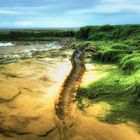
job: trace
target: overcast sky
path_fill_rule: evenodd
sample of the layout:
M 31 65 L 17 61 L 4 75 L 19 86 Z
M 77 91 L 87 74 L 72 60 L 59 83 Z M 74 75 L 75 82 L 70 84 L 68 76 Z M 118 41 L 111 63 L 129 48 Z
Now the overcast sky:
M 92 25 L 115 24 L 140 24 L 140 0 L 0 0 L 0 28 L 33 28 L 38 27 L 36 28 L 57 27 L 76 27 L 88 25 Z

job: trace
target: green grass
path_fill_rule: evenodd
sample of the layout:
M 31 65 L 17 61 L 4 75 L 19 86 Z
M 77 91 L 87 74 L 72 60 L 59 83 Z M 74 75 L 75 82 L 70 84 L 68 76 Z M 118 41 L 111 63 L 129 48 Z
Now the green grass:
M 114 69 L 108 69 L 109 74 L 106 77 L 99 80 L 95 82 L 90 84 L 87 88 L 79 88 L 77 92 L 78 106 L 81 110 L 82 109 L 87 106 L 81 102 L 85 98 L 87 98 L 88 99 L 90 103 L 105 102 L 111 105 L 111 109 L 109 113 L 103 118 L 101 120 L 112 123 L 117 123 L 129 121 L 132 121 L 137 123 L 140 124 L 140 81 L 140 71 L 137 71 L 135 74 L 131 75 L 127 75 L 122 71 L 118 68 Z
M 120 40 L 129 39 L 127 38 L 134 39 L 140 39 L 140 25 L 105 25 L 101 26 L 89 26 L 81 27 L 78 33 L 77 32 L 77 37 L 81 39 L 92 40 Z
M 112 49 L 125 50 L 130 50 L 131 49 L 128 45 L 116 43 L 111 46 Z
M 140 53 L 133 53 L 135 54 L 131 54 L 126 56 L 122 59 L 120 63 L 121 69 L 128 73 L 129 74 L 133 73 L 134 72 L 135 72 L 140 69 Z
M 91 48 L 97 48 L 97 51 L 95 52 L 91 50 L 90 55 L 92 60 L 91 63 L 97 62 L 100 63 L 113 63 L 118 65 L 118 68 L 114 69 L 108 69 L 109 74 L 105 77 L 95 82 L 90 84 L 88 87 L 84 88 L 80 87 L 77 91 L 77 97 L 79 110 L 87 107 L 90 103 L 94 104 L 96 102 L 106 102 L 111 105 L 111 110 L 102 120 L 107 122 L 114 123 L 118 123 L 122 122 L 131 121 L 136 122 L 140 127 L 140 68 L 140 25 L 135 26 L 131 25 L 131 26 L 127 25 L 123 26 L 119 25 L 120 26 L 97 26 L 91 27 L 89 26 L 81 28 L 79 34 L 79 38 L 85 40 L 79 40 L 73 43 L 76 48 L 88 43 Z M 88 99 L 89 103 L 86 103 L 82 101 L 86 99 L 84 98 Z
M 109 62 L 107 63 L 113 62 L 117 62 L 124 56 L 133 52 L 128 50 L 114 49 L 103 49 L 97 52 L 97 53 L 92 55 L 92 59 L 94 60 L 98 60 L 102 62 Z
M 0 31 L 0 40 L 2 41 L 6 40 L 5 41 L 7 40 L 14 41 L 22 40 L 20 41 L 25 40 L 30 40 L 34 41 L 39 40 L 48 40 L 50 37 L 53 41 L 54 37 L 61 37 L 59 38 L 66 37 L 75 37 L 77 33 L 77 30 L 73 29 L 56 29 L 58 30 L 53 29 L 51 30 L 10 30 Z
M 104 101 L 110 104 L 112 107 L 110 112 L 103 120 L 108 122 L 115 123 L 124 122 L 129 120 L 137 123 L 140 124 L 140 118 L 139 120 L 140 112 L 140 82 L 139 84 L 140 78 L 140 71 L 139 73 L 140 67 L 140 54 L 138 51 L 139 45 L 139 41 L 134 40 L 130 39 L 126 39 L 128 40 L 120 41 L 121 40 L 115 41 L 89 41 L 91 47 L 96 45 L 99 49 L 99 51 L 95 53 L 91 52 L 93 62 L 98 60 L 101 64 L 101 62 L 111 63 L 115 63 L 119 64 L 119 68 L 115 70 L 110 70 L 110 74 L 106 77 L 92 84 L 90 84 L 88 88 L 82 88 L 78 89 L 77 93 L 78 101 L 78 106 L 81 110 L 87 106 L 81 102 L 84 98 L 88 98 L 90 103 L 91 102 L 93 103 L 97 102 Z

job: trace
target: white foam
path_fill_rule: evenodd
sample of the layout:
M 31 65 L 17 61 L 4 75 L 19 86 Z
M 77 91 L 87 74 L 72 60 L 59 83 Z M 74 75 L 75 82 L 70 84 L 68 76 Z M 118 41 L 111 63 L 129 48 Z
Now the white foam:
M 13 46 L 16 44 L 10 43 L 12 42 L 4 43 L 1 42 L 0 45 L 0 47 Z

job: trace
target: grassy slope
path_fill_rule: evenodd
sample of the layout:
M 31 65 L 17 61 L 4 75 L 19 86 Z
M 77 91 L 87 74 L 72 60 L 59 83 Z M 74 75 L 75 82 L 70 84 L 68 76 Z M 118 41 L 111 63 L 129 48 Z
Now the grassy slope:
M 99 80 L 93 83 L 90 83 L 87 87 L 83 88 L 79 88 L 77 92 L 78 105 L 81 109 L 85 107 L 87 105 L 82 104 L 82 98 L 87 98 L 91 102 L 100 102 L 104 101 L 110 104 L 112 107 L 109 114 L 104 118 L 101 118 L 105 121 L 113 123 L 117 123 L 122 122 L 131 121 L 135 122 L 140 125 L 140 69 L 140 35 L 139 28 L 135 29 L 135 33 L 129 34 L 127 34 L 129 30 L 131 33 L 131 28 L 126 28 L 122 30 L 122 33 L 119 29 L 120 32 L 117 39 L 113 38 L 113 36 L 114 29 L 111 31 L 101 31 L 104 32 L 105 36 L 97 39 L 93 38 L 90 37 L 95 35 L 95 33 L 91 33 L 93 32 L 93 26 L 92 28 L 92 32 L 90 32 L 86 37 L 86 33 L 84 37 L 85 40 L 81 40 L 72 43 L 72 47 L 76 48 L 87 43 L 90 43 L 88 44 L 91 48 L 95 48 L 99 51 L 94 52 L 94 51 L 90 54 L 92 57 L 92 63 L 94 63 L 94 61 L 101 63 L 113 63 L 118 65 L 118 68 L 114 69 L 108 69 L 109 74 L 106 77 Z M 102 32 L 100 32 L 96 30 L 96 34 Z M 112 38 L 108 37 L 104 37 L 107 35 L 112 37 Z
M 111 105 L 112 108 L 111 109 L 109 114 L 104 118 L 102 118 L 103 120 L 114 123 L 120 122 L 124 122 L 130 120 L 135 122 L 140 123 L 140 117 L 139 119 L 140 112 L 140 108 L 139 103 L 137 100 L 137 95 L 139 91 L 138 92 L 139 83 L 138 79 L 140 79 L 139 71 L 132 75 L 126 75 L 118 68 L 110 68 L 106 69 L 103 69 L 102 72 L 106 71 L 109 73 L 106 77 L 102 78 L 97 81 L 93 83 L 90 83 L 87 87 L 81 88 L 77 91 L 77 96 L 79 100 L 79 107 L 84 108 L 86 104 L 82 104 L 82 100 L 79 99 L 84 97 L 87 98 L 93 103 L 98 102 L 102 102 L 102 101 L 106 102 Z

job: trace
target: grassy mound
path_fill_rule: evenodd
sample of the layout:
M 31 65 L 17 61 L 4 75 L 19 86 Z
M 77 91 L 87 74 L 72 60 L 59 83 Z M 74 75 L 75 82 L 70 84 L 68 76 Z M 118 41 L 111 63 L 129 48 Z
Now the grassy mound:
M 128 54 L 132 53 L 133 52 L 128 50 L 124 50 L 110 49 L 103 49 L 105 50 L 101 50 L 97 53 L 92 55 L 92 60 L 98 60 L 104 62 L 115 62 L 119 61 L 122 57 Z
M 124 57 L 120 63 L 121 69 L 125 71 L 130 74 L 131 73 L 135 72 L 140 69 L 140 53 L 134 53 L 136 54 L 131 54 Z
M 90 84 L 88 87 L 84 88 L 79 88 L 77 92 L 78 104 L 82 110 L 82 107 L 87 107 L 83 104 L 82 103 L 82 99 L 86 98 L 89 99 L 89 102 L 94 103 L 101 102 L 105 102 L 111 105 L 111 109 L 109 113 L 103 118 L 100 118 L 103 120 L 112 123 L 117 123 L 129 121 L 133 121 L 137 123 L 140 123 L 140 117 L 139 119 L 140 111 L 140 87 L 139 76 L 140 72 L 137 73 L 137 75 L 124 75 L 121 70 L 120 71 L 118 67 L 117 69 L 112 69 L 108 70 L 110 71 L 108 75 L 106 77 L 99 80 L 95 82 Z
M 91 50 L 90 55 L 92 59 L 91 63 L 97 61 L 108 63 L 115 63 L 119 64 L 117 69 L 113 69 L 109 71 L 109 74 L 105 77 L 95 82 L 90 84 L 87 88 L 79 88 L 77 92 L 78 107 L 81 109 L 88 106 L 88 104 L 98 102 L 105 102 L 111 105 L 111 109 L 110 112 L 103 120 L 113 123 L 129 121 L 133 121 L 140 125 L 140 67 L 140 25 L 114 25 L 116 26 L 108 25 L 102 26 L 90 26 L 82 27 L 79 32 L 77 37 L 83 41 L 81 42 L 88 41 L 90 47 L 97 47 L 96 52 Z M 89 101 L 89 103 L 84 103 L 85 99 Z

